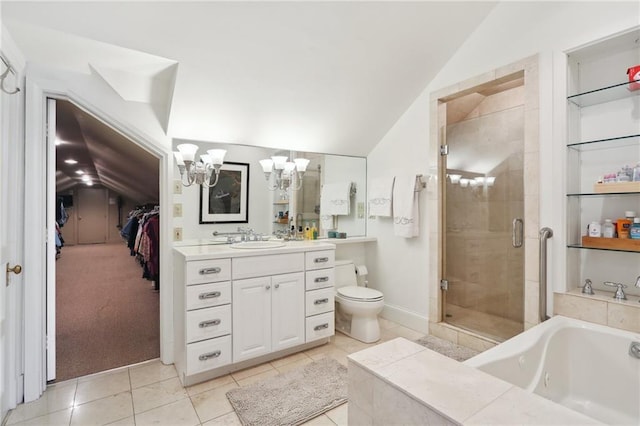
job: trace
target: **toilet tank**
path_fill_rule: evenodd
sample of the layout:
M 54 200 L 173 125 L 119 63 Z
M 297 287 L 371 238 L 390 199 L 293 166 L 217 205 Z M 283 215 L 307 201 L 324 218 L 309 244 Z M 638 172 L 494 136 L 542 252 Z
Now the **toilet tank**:
M 355 266 L 352 260 L 335 260 L 335 284 L 336 288 L 346 286 L 357 286 L 357 279 L 355 270 Z

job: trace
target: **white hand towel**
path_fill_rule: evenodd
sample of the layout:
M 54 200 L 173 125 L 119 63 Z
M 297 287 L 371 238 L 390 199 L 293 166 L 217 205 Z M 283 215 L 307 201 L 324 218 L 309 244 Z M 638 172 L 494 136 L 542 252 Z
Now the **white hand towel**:
M 419 235 L 419 194 L 416 190 L 416 175 L 406 175 L 404 176 L 396 176 L 393 191 L 394 234 L 401 237 L 410 238 L 415 237 Z
M 341 182 L 339 183 L 325 183 L 322 188 L 321 193 L 321 205 L 325 205 L 325 210 L 321 211 L 321 215 L 350 215 L 350 194 L 351 182 Z
M 372 179 L 371 186 L 369 193 L 369 214 L 375 216 L 383 216 L 388 217 L 392 216 L 392 198 L 394 182 L 395 178 L 392 176 L 390 177 L 380 177 Z

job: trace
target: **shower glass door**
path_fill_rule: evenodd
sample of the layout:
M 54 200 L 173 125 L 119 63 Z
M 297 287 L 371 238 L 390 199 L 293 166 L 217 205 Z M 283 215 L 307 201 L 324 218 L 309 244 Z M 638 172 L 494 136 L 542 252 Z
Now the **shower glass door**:
M 443 183 L 444 205 L 443 276 L 443 321 L 497 341 L 502 341 L 523 331 L 524 313 L 524 185 L 523 177 L 524 125 L 523 86 L 483 94 L 474 93 L 447 103 L 446 143 L 449 151 L 443 158 L 447 176 Z

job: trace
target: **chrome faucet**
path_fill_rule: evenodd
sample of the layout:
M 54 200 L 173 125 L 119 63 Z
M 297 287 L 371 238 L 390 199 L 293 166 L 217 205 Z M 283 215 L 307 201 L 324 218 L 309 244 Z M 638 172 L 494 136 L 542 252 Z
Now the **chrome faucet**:
M 616 290 L 614 294 L 613 298 L 617 300 L 627 300 L 627 298 L 623 290 L 623 288 L 627 288 L 627 285 L 621 283 L 605 282 L 604 281 L 604 285 L 612 287 L 616 287 Z
M 639 287 L 640 289 L 640 276 L 638 276 L 635 283 L 635 287 Z
M 592 282 L 590 279 L 586 279 L 585 282 L 585 283 L 582 289 L 582 293 L 590 295 L 594 295 L 595 294 L 592 287 Z

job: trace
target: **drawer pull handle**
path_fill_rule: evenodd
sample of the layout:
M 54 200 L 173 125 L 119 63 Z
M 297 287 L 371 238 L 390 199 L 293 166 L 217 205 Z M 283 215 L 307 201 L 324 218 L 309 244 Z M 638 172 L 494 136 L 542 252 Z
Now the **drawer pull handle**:
M 316 331 L 319 331 L 325 329 L 326 329 L 330 326 L 328 325 L 330 324 L 326 323 L 314 327 L 315 332 Z
M 199 328 L 203 328 L 220 325 L 221 321 L 220 319 L 214 319 L 216 320 L 211 320 L 203 321 L 199 323 Z
M 219 291 L 215 291 L 213 292 L 203 293 L 199 294 L 198 298 L 201 300 L 209 299 L 212 298 L 216 298 L 221 296 L 221 294 Z
M 322 282 L 326 282 L 329 281 L 329 277 L 327 276 L 323 277 L 318 277 L 314 279 L 314 282 L 318 283 Z
M 220 356 L 221 355 L 221 351 L 220 350 L 216 350 L 216 351 L 203 354 L 199 356 L 199 360 L 201 361 L 205 361 L 212 358 L 216 358 Z
M 221 272 L 221 268 L 219 267 L 213 267 L 211 268 L 204 268 L 199 270 L 199 274 L 202 275 L 217 274 Z
M 314 302 L 315 305 L 319 305 L 321 304 L 328 303 L 329 301 L 328 297 L 323 299 L 316 299 Z
M 323 257 L 319 258 L 315 258 L 314 261 L 316 263 L 325 263 L 329 261 L 329 258 L 327 257 Z

